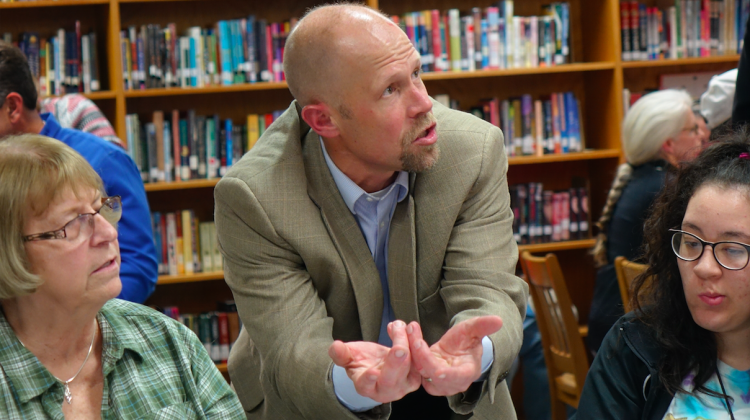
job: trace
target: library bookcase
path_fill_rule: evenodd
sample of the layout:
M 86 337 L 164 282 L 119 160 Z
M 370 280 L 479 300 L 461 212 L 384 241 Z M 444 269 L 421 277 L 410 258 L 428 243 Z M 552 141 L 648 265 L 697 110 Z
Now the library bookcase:
M 459 101 L 462 109 L 468 109 L 487 97 L 507 98 L 529 93 L 534 96 L 572 90 L 581 103 L 581 118 L 586 152 L 536 157 L 513 157 L 509 159 L 508 183 L 542 182 L 545 189 L 568 189 L 574 176 L 589 180 L 591 221 L 598 219 L 617 165 L 623 160 L 620 143 L 623 87 L 635 92 L 658 88 L 661 74 L 711 71 L 718 73 L 737 66 L 738 55 L 658 61 L 622 62 L 620 51 L 620 13 L 618 0 L 570 0 L 570 43 L 572 64 L 551 67 L 462 72 L 424 73 L 423 78 L 429 94 L 448 94 Z M 113 124 L 120 138 L 126 140 L 125 115 L 133 112 L 148 118 L 154 110 L 195 109 L 197 114 L 214 114 L 242 121 L 247 114 L 269 112 L 287 107 L 292 98 L 284 82 L 247 84 L 225 87 L 153 89 L 127 92 L 123 87 L 119 32 L 130 25 L 175 23 L 179 34 L 191 26 L 212 27 L 218 20 L 238 18 L 252 14 L 275 22 L 303 15 L 306 9 L 319 3 L 314 0 L 277 0 L 273 2 L 233 0 L 41 0 L 34 2 L 0 3 L 0 30 L 15 34 L 34 29 L 43 37 L 52 36 L 59 27 L 68 27 L 77 19 L 81 21 L 83 31 L 95 30 L 100 37 L 99 50 L 102 91 L 86 95 L 96 102 Z M 231 299 L 231 292 L 223 281 L 223 274 L 218 272 L 179 276 L 163 276 L 148 303 L 162 306 L 177 305 L 183 313 L 214 310 L 217 301 Z M 582 324 L 587 321 L 594 283 L 595 271 L 588 251 L 594 243 L 593 239 L 520 246 L 535 253 L 557 252 Z M 213 188 L 218 180 L 197 180 L 184 182 L 145 184 L 152 211 L 170 211 L 193 208 L 200 220 L 213 220 Z M 367 4 L 393 16 L 416 10 L 458 8 L 465 13 L 472 7 L 486 7 L 494 4 L 492 0 L 367 0 Z M 539 15 L 546 0 L 515 0 L 515 16 Z M 647 5 L 663 7 L 674 2 L 658 0 L 646 0 Z

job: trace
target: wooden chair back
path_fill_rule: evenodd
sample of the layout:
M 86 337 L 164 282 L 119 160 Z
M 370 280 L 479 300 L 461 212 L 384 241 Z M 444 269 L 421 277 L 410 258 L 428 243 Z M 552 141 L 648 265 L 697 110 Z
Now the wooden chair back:
M 617 256 L 614 264 L 625 313 L 630 312 L 632 309 L 630 304 L 632 287 L 633 280 L 640 275 L 645 272 L 648 266 L 644 264 L 636 263 L 628 260 L 622 256 Z
M 583 386 L 589 367 L 587 356 L 577 321 L 573 313 L 571 300 L 556 255 L 551 253 L 543 257 L 535 257 L 525 250 L 521 255 L 521 264 L 529 286 L 537 321 L 541 335 L 549 381 L 553 420 L 562 420 L 567 418 L 565 404 L 577 408 Z

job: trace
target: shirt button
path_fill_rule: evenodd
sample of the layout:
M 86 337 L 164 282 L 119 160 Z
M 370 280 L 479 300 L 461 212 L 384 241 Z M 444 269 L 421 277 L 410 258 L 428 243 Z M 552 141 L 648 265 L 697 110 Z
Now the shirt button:
M 373 198 L 372 197 L 368 197 L 365 199 L 369 202 L 372 202 L 373 200 Z
M 383 222 L 382 223 L 381 221 L 380 226 L 382 229 L 385 225 L 385 223 Z

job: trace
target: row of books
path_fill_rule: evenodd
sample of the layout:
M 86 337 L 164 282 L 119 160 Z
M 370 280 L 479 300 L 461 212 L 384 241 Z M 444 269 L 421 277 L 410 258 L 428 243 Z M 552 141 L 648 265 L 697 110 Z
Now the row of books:
M 472 71 L 486 69 L 520 68 L 553 66 L 570 62 L 569 35 L 570 31 L 569 6 L 568 2 L 558 2 L 543 6 L 543 16 L 513 16 L 513 0 L 498 1 L 498 7 L 474 8 L 463 17 L 458 9 L 451 9 L 446 12 L 428 10 L 408 13 L 402 16 L 392 16 L 392 20 L 400 25 L 422 56 L 422 71 Z
M 268 126 L 284 112 L 279 110 L 268 114 L 251 114 L 246 117 L 245 124 L 237 124 L 231 119 L 220 119 L 219 115 L 207 116 L 197 115 L 193 109 L 183 112 L 174 109 L 171 114 L 165 115 L 163 111 L 155 111 L 151 116 L 151 121 L 143 124 L 137 114 L 126 114 L 126 133 L 128 152 L 135 162 L 140 171 L 144 182 L 159 182 L 184 181 L 192 179 L 210 179 L 223 176 L 231 165 L 240 159 L 252 147 Z
M 504 134 L 506 149 L 509 156 L 538 156 L 583 151 L 585 143 L 580 118 L 580 102 L 573 92 L 559 92 L 535 99 L 529 94 L 503 100 L 496 98 L 482 100 L 477 106 L 470 108 L 469 112 L 501 128 Z M 446 95 L 436 95 L 435 99 L 447 106 L 456 107 L 458 104 Z
M 97 35 L 93 31 L 87 34 L 82 34 L 80 21 L 76 21 L 73 32 L 59 29 L 56 35 L 48 39 L 41 38 L 37 32 L 25 32 L 21 34 L 18 40 L 14 41 L 11 33 L 3 33 L 3 40 L 16 46 L 24 53 L 27 58 L 33 77 L 37 80 L 41 96 L 58 95 L 69 93 L 88 93 L 100 90 L 99 63 L 97 47 Z
M 589 237 L 589 219 L 590 215 L 588 206 L 589 192 L 584 180 L 577 178 L 571 182 L 572 187 L 567 190 L 561 191 L 544 190 L 542 183 L 535 182 L 510 186 L 511 206 L 514 215 L 513 230 L 516 241 L 520 244 L 532 244 L 584 239 Z
M 181 275 L 205 272 L 223 271 L 223 258 L 218 246 L 215 225 L 213 221 L 200 222 L 192 209 L 173 212 L 152 212 L 152 223 L 155 247 L 157 252 L 158 271 L 159 275 Z
M 268 82 L 285 80 L 282 65 L 283 51 L 286 37 L 296 23 L 296 19 L 284 22 L 268 22 L 250 15 L 246 18 L 219 21 L 213 28 L 189 27 L 182 37 L 177 32 L 176 25 L 171 23 L 163 27 L 157 24 L 142 25 L 138 28 L 131 26 L 120 34 L 124 84 L 126 90 L 171 87 L 202 87 L 212 85 L 231 85 L 241 83 Z
M 750 2 L 746 0 L 674 0 L 674 5 L 663 10 L 630 0 L 620 0 L 621 23 L 622 61 L 641 60 L 674 59 L 689 57 L 701 57 L 736 54 L 741 53 L 745 28 L 745 23 L 750 15 Z
M 214 363 L 226 363 L 231 349 L 239 334 L 242 324 L 237 312 L 236 304 L 232 301 L 219 303 L 217 311 L 206 312 L 198 314 L 180 313 L 179 307 L 171 306 L 157 309 L 166 315 L 184 324 L 195 333 L 203 344 Z

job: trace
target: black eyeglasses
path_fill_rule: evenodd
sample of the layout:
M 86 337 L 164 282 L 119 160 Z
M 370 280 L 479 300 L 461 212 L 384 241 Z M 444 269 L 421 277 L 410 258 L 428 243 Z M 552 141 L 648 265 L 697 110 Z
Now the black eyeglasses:
M 102 205 L 96 212 L 80 214 L 61 228 L 57 230 L 29 235 L 23 237 L 24 242 L 57 239 L 63 239 L 74 240 L 80 237 L 85 238 L 89 238 L 93 234 L 94 228 L 94 217 L 98 214 L 102 216 L 105 220 L 115 227 L 122 214 L 122 205 L 120 196 L 114 196 L 110 197 L 102 198 Z
M 685 261 L 694 261 L 701 258 L 706 245 L 711 245 L 714 257 L 721 266 L 729 270 L 740 270 L 746 267 L 750 258 L 750 245 L 731 241 L 709 242 L 705 241 L 693 234 L 675 229 L 668 230 L 674 233 L 672 237 L 672 248 L 676 256 Z

